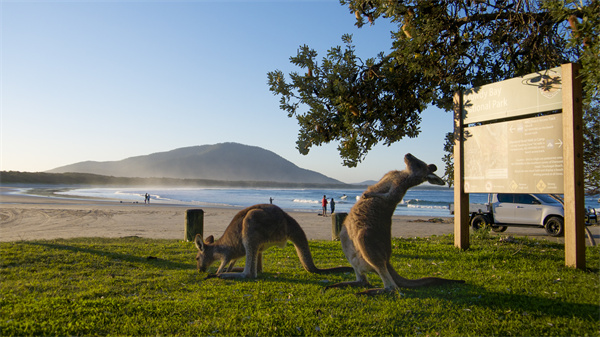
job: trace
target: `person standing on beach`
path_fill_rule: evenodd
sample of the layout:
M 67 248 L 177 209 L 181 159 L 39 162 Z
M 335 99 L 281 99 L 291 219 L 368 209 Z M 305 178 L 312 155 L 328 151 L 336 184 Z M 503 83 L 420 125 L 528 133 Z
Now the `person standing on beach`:
M 334 198 L 331 198 L 330 205 L 331 211 L 332 216 L 335 210 L 335 203 Z
M 328 202 L 326 196 L 327 195 L 324 195 L 322 200 L 323 216 L 326 216 L 327 210 L 327 206 Z
M 270 204 L 272 204 L 274 199 L 271 197 L 269 198 Z

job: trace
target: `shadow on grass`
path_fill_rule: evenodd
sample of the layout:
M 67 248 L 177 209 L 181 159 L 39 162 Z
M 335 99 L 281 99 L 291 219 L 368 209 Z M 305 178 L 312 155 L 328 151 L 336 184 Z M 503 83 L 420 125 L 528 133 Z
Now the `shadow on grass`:
M 342 273 L 320 274 L 310 273 L 301 268 L 297 269 L 299 275 L 287 273 L 278 273 L 275 271 L 271 271 L 259 273 L 257 279 L 222 279 L 218 277 L 213 273 L 209 273 L 205 272 L 201 273 L 196 273 L 196 278 L 200 277 L 203 282 L 209 281 L 216 282 L 229 282 L 227 283 L 237 282 L 245 284 L 250 283 L 262 282 L 268 284 L 282 283 L 292 284 L 325 286 L 333 283 L 328 280 L 328 275 L 341 275 L 348 274 L 345 276 L 354 275 L 354 273 Z
M 478 286 L 466 283 L 462 285 L 444 286 L 432 288 L 401 289 L 400 291 L 407 297 L 422 299 L 437 299 L 449 301 L 455 303 L 459 306 L 469 305 L 467 306 L 487 307 L 491 309 L 506 312 L 514 312 L 532 316 L 543 315 L 547 315 L 567 317 L 577 317 L 583 320 L 587 320 L 594 319 L 600 316 L 600 307 L 597 305 L 568 302 L 558 299 L 546 298 L 528 294 L 510 293 L 506 293 L 488 290 Z
M 373 296 L 355 295 L 376 301 L 385 300 L 402 301 L 408 298 L 423 300 L 431 300 L 438 301 L 443 307 L 447 302 L 452 303 L 452 307 L 467 311 L 469 307 L 488 308 L 496 312 L 504 314 L 517 314 L 534 317 L 545 316 L 557 316 L 569 318 L 575 317 L 585 321 L 595 321 L 600 315 L 600 307 L 594 304 L 576 303 L 559 299 L 547 298 L 536 295 L 493 291 L 467 283 L 408 289 L 400 288 L 398 292 Z M 276 290 L 278 284 L 289 285 L 290 289 L 297 285 L 309 285 L 321 288 L 320 292 L 314 296 L 321 296 L 325 294 L 334 295 L 347 295 L 349 290 L 356 294 L 368 288 L 362 287 L 350 287 L 326 289 L 326 286 L 335 283 L 327 280 L 327 275 L 320 275 L 316 277 L 311 274 L 303 275 L 299 277 L 288 273 L 284 274 L 266 272 L 259 275 L 257 279 L 248 279 L 226 280 L 215 278 L 205 280 L 201 282 L 212 282 L 213 286 L 224 285 L 248 285 L 254 283 L 262 283 L 261 288 L 272 286 Z
M 65 244 L 46 242 L 32 241 L 25 241 L 21 244 L 46 247 L 47 248 L 59 250 L 68 251 L 75 253 L 85 253 L 118 259 L 129 262 L 138 263 L 144 263 L 152 267 L 159 269 L 184 270 L 192 270 L 196 267 L 192 264 L 188 264 L 166 260 L 153 256 L 140 256 L 115 252 L 113 251 Z

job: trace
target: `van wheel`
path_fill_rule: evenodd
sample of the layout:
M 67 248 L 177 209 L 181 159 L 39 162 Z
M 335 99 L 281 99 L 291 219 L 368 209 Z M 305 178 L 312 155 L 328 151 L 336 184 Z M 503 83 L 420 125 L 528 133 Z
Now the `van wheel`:
M 506 231 L 508 227 L 506 226 L 492 226 L 492 231 L 497 232 L 502 232 Z
M 478 215 L 474 216 L 471 222 L 471 225 L 474 230 L 478 230 L 489 226 L 489 223 L 487 219 L 488 218 L 483 215 Z
M 564 232 L 564 222 L 562 218 L 556 216 L 552 216 L 546 221 L 545 228 L 547 234 L 553 237 L 558 237 L 563 236 Z

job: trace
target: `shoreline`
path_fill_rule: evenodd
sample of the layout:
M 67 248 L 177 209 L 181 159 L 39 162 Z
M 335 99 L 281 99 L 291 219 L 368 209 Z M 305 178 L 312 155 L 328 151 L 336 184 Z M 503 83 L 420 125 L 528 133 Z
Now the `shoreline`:
M 19 187 L 0 186 L 0 241 L 5 242 L 28 240 L 85 237 L 111 237 L 116 238 L 130 236 L 158 239 L 171 239 L 184 240 L 186 209 L 204 209 L 204 236 L 213 235 L 217 238 L 221 236 L 235 214 L 244 208 L 214 206 L 156 203 L 128 203 L 115 200 L 84 198 L 67 198 L 50 195 L 46 196 L 14 193 Z M 392 217 L 392 237 L 425 237 L 452 234 L 454 230 L 453 217 L 435 217 L 396 215 Z M 303 228 L 309 240 L 332 240 L 332 216 L 322 217 L 313 212 L 287 211 Z M 564 242 L 564 238 L 553 238 L 546 235 L 544 229 L 529 227 L 511 227 L 507 232 L 491 235 L 504 236 L 523 236 L 556 242 Z M 589 227 L 596 240 L 600 239 L 600 227 Z
M 0 241 L 8 241 L 86 237 L 114 237 L 137 236 L 148 238 L 183 239 L 185 230 L 185 217 L 186 209 L 204 209 L 204 236 L 213 235 L 217 238 L 221 236 L 231 219 L 244 207 L 205 206 L 163 203 L 154 202 L 150 204 L 123 202 L 115 200 L 84 198 L 68 198 L 51 195 L 37 195 L 16 193 L 19 187 L 0 187 Z M 453 232 L 452 217 L 443 218 L 441 222 L 428 222 L 428 218 L 413 216 L 393 216 L 393 236 L 417 236 L 444 235 Z M 332 216 L 322 217 L 313 212 L 291 211 L 285 210 L 297 220 L 304 230 L 309 240 L 332 240 Z M 419 226 L 406 226 L 413 221 Z

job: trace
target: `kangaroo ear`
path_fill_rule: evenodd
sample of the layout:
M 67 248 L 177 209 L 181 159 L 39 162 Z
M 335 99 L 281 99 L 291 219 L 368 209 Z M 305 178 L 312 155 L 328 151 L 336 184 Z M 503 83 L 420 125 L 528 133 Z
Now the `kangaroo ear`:
M 429 173 L 426 178 L 427 180 L 430 184 L 439 185 L 445 185 L 445 182 L 439 177 L 435 174 L 434 173 L 437 169 L 436 165 L 432 164 L 428 164 L 428 169 Z
M 205 241 L 205 243 L 211 244 L 214 243 L 214 237 L 215 236 L 211 235 L 207 237 Z
M 204 245 L 202 237 L 200 234 L 196 234 L 194 242 L 195 242 L 195 245 L 199 251 L 203 251 L 204 249 Z
M 427 181 L 431 184 L 438 185 L 445 185 L 445 182 L 439 177 L 433 173 L 431 173 L 426 177 Z

